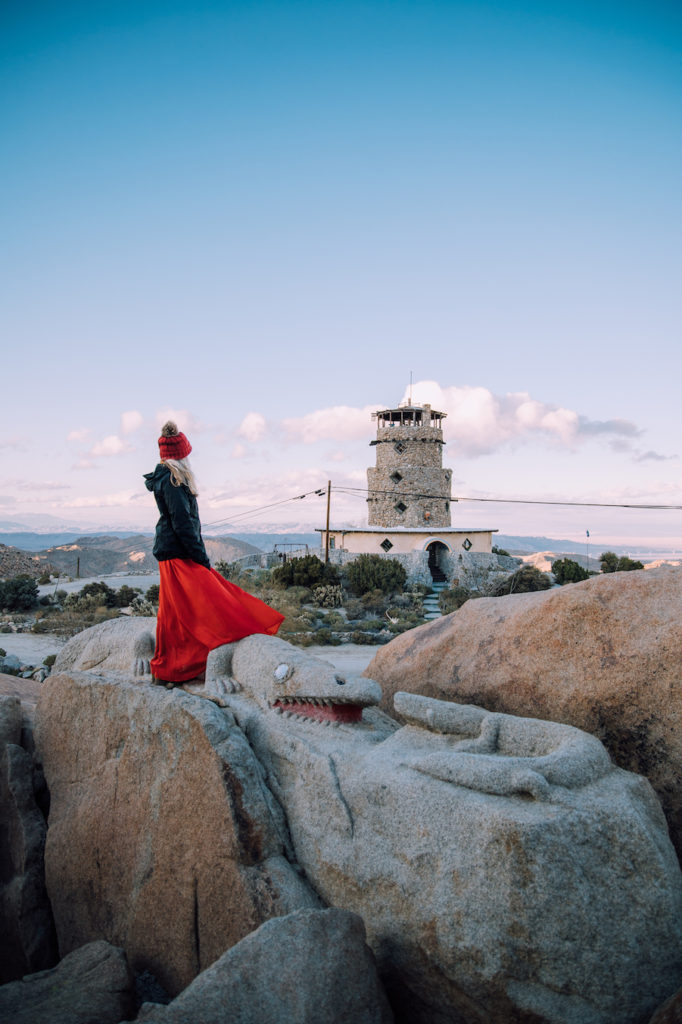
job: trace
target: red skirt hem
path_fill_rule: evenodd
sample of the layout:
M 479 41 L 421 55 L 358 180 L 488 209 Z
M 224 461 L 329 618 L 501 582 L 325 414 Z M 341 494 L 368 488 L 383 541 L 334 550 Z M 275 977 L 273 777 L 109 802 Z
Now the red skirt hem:
M 172 559 L 159 562 L 161 579 L 155 655 L 151 662 L 151 673 L 158 679 L 171 682 L 187 682 L 204 672 L 207 655 L 217 647 L 256 633 L 275 635 L 285 616 L 225 579 L 213 569 L 208 569 L 190 560 Z

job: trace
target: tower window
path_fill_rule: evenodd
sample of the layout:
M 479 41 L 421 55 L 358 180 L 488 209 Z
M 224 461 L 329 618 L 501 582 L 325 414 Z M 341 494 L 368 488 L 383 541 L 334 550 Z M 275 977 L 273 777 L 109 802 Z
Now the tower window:
M 403 477 L 398 471 L 393 472 L 389 478 L 397 484 L 401 481 L 402 481 Z
M 471 550 L 472 545 L 471 541 L 467 537 L 462 544 L 462 547 L 467 551 Z
M 401 502 L 396 503 L 394 507 L 396 511 L 400 512 L 402 513 L 406 511 L 407 507 L 407 506 L 404 502 L 400 501 Z
M 407 449 L 407 444 L 402 441 L 398 441 L 394 443 L 394 447 L 395 451 L 399 454 L 404 454 Z
M 393 546 L 392 542 L 386 537 L 381 543 L 381 548 L 387 553 Z
M 445 503 L 445 511 L 448 512 L 449 510 L 449 503 L 447 500 Z

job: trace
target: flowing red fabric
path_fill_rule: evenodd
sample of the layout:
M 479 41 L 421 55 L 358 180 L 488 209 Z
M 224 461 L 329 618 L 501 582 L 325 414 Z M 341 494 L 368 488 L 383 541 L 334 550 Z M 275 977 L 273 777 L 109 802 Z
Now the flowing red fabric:
M 185 682 L 203 673 L 209 652 L 219 646 L 255 633 L 275 635 L 285 617 L 266 604 L 225 579 L 217 572 L 189 560 L 171 559 L 159 562 L 161 581 L 155 655 L 151 662 L 151 671 L 156 678 L 173 682 Z

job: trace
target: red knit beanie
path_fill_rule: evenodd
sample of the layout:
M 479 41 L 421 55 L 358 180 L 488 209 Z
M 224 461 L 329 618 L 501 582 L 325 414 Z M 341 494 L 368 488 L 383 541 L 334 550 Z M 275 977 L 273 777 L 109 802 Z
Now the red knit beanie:
M 162 428 L 161 435 L 158 440 L 159 450 L 161 459 L 181 460 L 185 458 L 191 453 L 192 449 L 191 445 L 184 433 L 179 431 L 175 423 L 169 420 Z

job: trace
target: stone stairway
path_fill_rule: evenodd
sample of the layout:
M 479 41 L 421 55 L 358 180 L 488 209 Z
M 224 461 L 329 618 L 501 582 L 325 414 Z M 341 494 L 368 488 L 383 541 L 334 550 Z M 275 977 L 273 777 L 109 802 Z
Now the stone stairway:
M 423 600 L 424 618 L 428 620 L 432 620 L 442 616 L 438 603 L 439 596 L 441 591 L 448 588 L 447 581 L 434 581 L 431 588 L 431 592 L 426 595 Z

